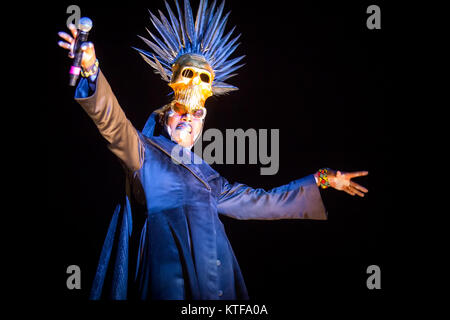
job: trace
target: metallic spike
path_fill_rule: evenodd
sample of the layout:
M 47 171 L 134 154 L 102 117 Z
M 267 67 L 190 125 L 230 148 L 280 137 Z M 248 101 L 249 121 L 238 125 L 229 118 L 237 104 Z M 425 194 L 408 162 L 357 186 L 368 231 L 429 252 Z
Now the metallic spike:
M 179 21 L 180 28 L 181 32 L 181 38 L 183 46 L 185 48 L 188 42 L 187 36 L 185 30 L 184 21 L 182 13 L 180 7 L 178 3 L 178 0 L 175 0 L 175 3 L 177 10 Z
M 139 49 L 135 48 L 133 48 L 139 51 L 139 53 L 146 63 L 148 63 L 154 70 L 155 68 L 155 73 L 157 73 L 157 67 L 155 63 L 146 56 L 148 55 L 143 54 Z
M 222 81 L 226 79 L 225 77 L 232 72 L 240 68 L 246 64 L 240 64 L 242 65 L 238 65 L 234 67 L 233 67 L 227 71 L 223 73 L 219 73 L 217 76 L 217 80 L 222 80 Z
M 154 54 L 153 56 L 154 60 L 158 70 L 159 70 L 160 73 L 163 79 L 164 80 L 168 82 L 170 81 L 170 80 L 167 75 L 164 69 L 158 60 L 155 56 Z
M 205 28 L 207 28 L 209 24 L 210 24 L 214 15 L 214 11 L 216 4 L 216 0 L 214 0 L 207 12 L 206 16 L 207 18 L 207 20 L 205 20 Z M 203 30 L 206 31 L 206 30 L 207 29 Z
M 215 49 L 220 41 L 220 39 L 222 36 L 225 29 L 226 23 L 228 19 L 230 12 L 228 12 L 224 18 L 223 18 L 211 39 L 209 44 L 208 44 L 205 46 L 210 48 L 207 55 L 209 57 Z
M 197 40 L 201 39 L 203 30 L 203 27 L 205 19 L 205 15 L 207 7 L 207 0 L 200 0 L 199 8 L 198 9 L 195 24 L 195 28 L 196 36 Z
M 177 36 L 175 36 L 175 32 L 174 30 L 170 24 L 168 20 L 165 16 L 161 10 L 158 10 L 158 12 L 160 16 L 160 20 L 168 33 L 174 38 Z
M 192 44 L 196 45 L 196 39 L 195 28 L 192 10 L 190 4 L 189 0 L 184 0 L 185 23 L 186 27 L 186 32 Z
M 174 30 L 168 20 L 163 13 L 159 10 L 158 11 L 160 15 L 161 21 L 166 29 L 170 35 L 172 44 L 176 46 L 176 50 L 179 50 L 180 46 L 180 41 L 179 41 L 177 32 Z
M 231 35 L 234 31 L 236 27 L 234 26 L 228 33 L 226 36 L 219 40 L 217 40 L 214 47 L 212 47 L 209 53 L 209 59 L 213 60 L 214 62 L 214 58 L 216 55 L 216 53 L 220 51 L 226 44 L 229 39 Z
M 143 37 L 138 35 L 138 37 L 140 37 L 155 53 L 165 59 L 165 60 L 170 59 L 170 57 L 167 52 L 166 52 L 159 46 L 155 44 L 149 40 Z
M 218 73 L 222 73 L 225 72 L 234 65 L 240 61 L 246 56 L 244 55 L 241 56 L 227 61 L 223 64 L 221 69 L 214 72 Z
M 181 37 L 182 37 L 179 23 L 173 12 L 167 2 L 165 1 L 166 8 L 168 12 L 171 23 L 176 35 L 179 47 L 178 45 L 178 47 L 179 49 L 183 47 L 183 43 Z
M 177 50 L 177 46 L 176 42 L 171 36 L 165 28 L 161 21 L 152 13 L 149 10 L 151 17 L 151 21 L 154 26 L 158 31 L 163 40 L 167 45 L 167 46 L 173 55 L 176 55 Z
M 173 54 L 169 48 L 157 37 L 146 28 L 146 30 L 155 42 L 158 47 L 165 53 L 165 57 L 169 60 L 173 58 Z
M 171 75 L 172 74 L 171 69 L 169 66 L 162 62 L 160 57 L 156 56 L 155 56 L 158 60 L 164 69 L 166 74 L 169 75 Z M 144 55 L 149 58 L 150 58 L 154 55 L 153 54 L 144 50 L 133 47 L 131 47 L 140 53 Z M 151 65 L 155 67 L 156 69 L 156 64 L 154 64 L 154 62 L 150 60 L 151 61 Z
M 203 44 L 203 49 L 204 51 L 208 51 L 210 49 L 209 46 L 212 36 L 216 30 L 221 15 L 224 7 L 224 0 L 223 0 L 213 19 L 209 25 L 206 33 L 202 42 Z
M 203 40 L 205 36 L 209 26 L 212 20 L 214 15 L 214 11 L 216 3 L 216 0 L 214 0 L 210 7 L 208 8 L 206 13 L 205 16 L 204 27 L 202 31 L 202 38 Z M 202 51 L 204 51 L 204 47 L 203 42 L 202 40 Z
M 229 55 L 231 55 L 234 51 L 239 45 L 240 43 L 233 45 L 238 39 L 240 36 L 240 34 L 232 40 L 216 54 L 217 58 L 211 63 L 214 65 L 214 69 L 219 67 L 223 61 L 224 62 L 227 59 Z
M 240 90 L 236 87 L 223 82 L 213 82 L 212 86 L 212 90 L 214 95 L 223 95 L 233 91 Z
M 166 71 L 164 69 L 159 69 L 158 65 L 150 59 L 148 57 L 149 53 L 144 51 L 137 48 L 132 47 L 133 49 L 137 50 L 146 63 L 148 63 L 154 70 L 154 71 L 156 74 L 160 74 L 163 80 L 166 81 L 170 81 L 170 78 L 166 72 L 164 77 L 163 73 Z M 161 70 L 163 70 L 165 71 L 161 71 Z M 171 72 L 170 75 L 171 77 Z
M 167 70 L 171 70 L 171 66 L 169 64 L 165 63 L 163 59 L 160 57 L 156 55 L 155 55 L 158 60 L 162 66 L 163 66 L 166 71 L 167 75 L 168 74 Z
M 234 74 L 228 75 L 222 78 L 222 81 L 228 80 L 228 79 L 237 75 L 237 73 L 232 73 Z
M 214 11 L 216 3 L 216 0 L 214 0 L 210 6 L 207 10 L 205 16 L 205 20 L 204 27 L 202 31 L 202 39 L 201 44 L 202 52 L 206 51 L 205 50 L 205 47 L 203 43 L 205 37 L 212 20 L 214 16 Z

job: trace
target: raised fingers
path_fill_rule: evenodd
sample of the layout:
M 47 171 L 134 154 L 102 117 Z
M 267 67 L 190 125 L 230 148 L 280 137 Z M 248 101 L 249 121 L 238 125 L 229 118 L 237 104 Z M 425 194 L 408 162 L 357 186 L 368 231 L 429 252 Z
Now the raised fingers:
M 352 172 L 346 173 L 346 176 L 351 179 L 352 178 L 363 176 L 364 176 L 368 175 L 368 171 L 359 171 L 355 172 Z
M 355 188 L 350 186 L 349 189 L 350 187 L 352 191 L 356 194 L 361 197 L 364 197 L 364 193 L 363 193 L 359 191 Z
M 59 41 L 58 44 L 61 47 L 65 49 L 66 49 L 70 50 L 71 48 L 71 44 L 68 43 L 63 41 Z
M 74 38 L 73 38 L 68 34 L 64 32 L 58 32 L 58 34 L 59 36 L 70 44 L 72 44 L 74 42 Z
M 69 50 L 69 54 L 68 54 L 70 58 L 73 58 L 74 56 L 72 51 L 73 51 L 74 42 L 74 38 L 73 38 L 68 34 L 64 32 L 58 32 L 58 35 L 67 42 L 61 41 L 58 42 L 58 45 L 63 48 Z
M 346 193 L 347 193 L 353 196 L 355 195 L 355 193 L 350 186 L 348 186 L 343 189 Z
M 352 186 L 352 187 L 365 193 L 369 192 L 368 191 L 368 189 L 352 181 L 350 182 L 350 186 Z
M 356 194 L 357 195 L 361 197 L 364 197 L 364 193 L 355 188 L 356 187 L 350 186 L 348 186 L 343 190 L 353 196 Z
M 73 36 L 73 38 L 76 38 L 77 36 L 77 29 L 75 25 L 73 24 L 69 24 L 68 27 L 71 32 Z

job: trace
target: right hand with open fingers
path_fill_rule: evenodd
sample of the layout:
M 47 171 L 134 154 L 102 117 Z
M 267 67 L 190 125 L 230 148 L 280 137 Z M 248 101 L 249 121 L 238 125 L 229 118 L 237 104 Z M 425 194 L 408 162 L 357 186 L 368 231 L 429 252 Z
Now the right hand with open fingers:
M 63 48 L 69 50 L 68 56 L 73 59 L 74 57 L 74 48 L 75 42 L 77 35 L 77 30 L 74 24 L 69 24 L 68 28 L 71 32 L 72 36 L 64 32 L 58 32 L 59 37 L 66 41 L 58 41 L 58 45 Z M 85 70 L 89 70 L 94 64 L 96 60 L 96 56 L 94 46 L 92 42 L 86 42 L 82 44 L 81 49 L 83 53 L 81 63 L 81 67 Z

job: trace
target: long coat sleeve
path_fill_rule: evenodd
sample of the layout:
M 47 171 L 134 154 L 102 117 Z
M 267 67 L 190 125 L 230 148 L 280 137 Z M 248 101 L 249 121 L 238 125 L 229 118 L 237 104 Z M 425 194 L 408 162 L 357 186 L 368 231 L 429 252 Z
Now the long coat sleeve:
M 88 80 L 84 78 L 80 80 L 80 82 L 75 93 L 75 99 L 82 107 L 94 122 L 101 134 L 108 141 L 108 147 L 125 165 L 129 169 L 133 172 L 141 168 L 143 161 L 144 148 L 137 131 L 128 119 L 119 104 L 109 84 L 100 70 L 95 82 L 95 91 L 91 96 L 87 96 L 89 91 Z
M 301 179 L 295 180 L 285 185 L 266 191 L 260 188 L 254 189 L 244 184 L 238 183 L 230 184 L 225 178 L 221 178 L 221 192 L 218 199 L 218 212 L 225 215 L 238 219 L 258 219 L 262 220 L 287 219 L 302 219 L 323 220 L 327 220 L 327 214 L 318 188 L 313 175 L 309 175 Z

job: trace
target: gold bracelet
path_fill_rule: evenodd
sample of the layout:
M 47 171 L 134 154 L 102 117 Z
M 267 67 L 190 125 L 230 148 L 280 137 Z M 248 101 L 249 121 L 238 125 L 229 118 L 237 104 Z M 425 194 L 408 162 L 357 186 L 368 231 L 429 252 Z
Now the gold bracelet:
M 97 58 L 94 64 L 90 69 L 89 71 L 85 71 L 81 70 L 81 75 L 82 77 L 87 78 L 97 73 L 99 65 L 99 62 Z

